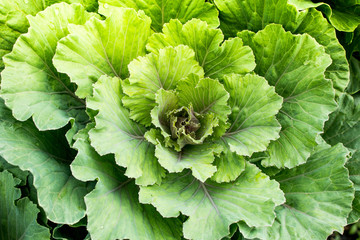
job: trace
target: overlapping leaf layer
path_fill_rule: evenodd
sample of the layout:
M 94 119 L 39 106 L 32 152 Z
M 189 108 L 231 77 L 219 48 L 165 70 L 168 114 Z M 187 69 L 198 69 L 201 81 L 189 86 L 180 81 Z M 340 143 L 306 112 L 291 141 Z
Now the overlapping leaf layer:
M 356 92 L 356 61 L 349 67 L 345 50 L 355 54 L 360 49 L 348 40 L 344 51 L 334 30 L 353 31 L 359 23 L 339 18 L 350 11 L 357 16 L 357 3 L 331 4 L 281 0 L 147 1 L 134 0 L 34 1 L 21 5 L 19 0 L 9 3 L 0 0 L 0 46 L 4 69 L 1 73 L 0 110 L 0 206 L 7 214 L 0 214 L 0 235 L 5 238 L 50 239 L 48 228 L 58 224 L 51 232 L 53 238 L 67 239 L 60 230 L 65 223 L 70 229 L 86 229 L 84 239 L 228 239 L 238 237 L 253 239 L 324 239 L 334 231 L 341 231 L 344 225 L 355 222 L 360 218 L 359 176 L 359 98 L 344 93 L 350 81 L 348 92 Z M 21 196 L 18 188 L 27 189 Z M 317 10 L 323 10 L 327 19 Z

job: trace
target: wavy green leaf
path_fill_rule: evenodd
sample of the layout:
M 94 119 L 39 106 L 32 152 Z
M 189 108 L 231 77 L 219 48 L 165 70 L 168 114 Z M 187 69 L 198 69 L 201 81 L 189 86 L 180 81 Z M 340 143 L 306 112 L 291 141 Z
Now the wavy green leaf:
M 150 28 L 151 20 L 142 12 L 137 13 L 134 9 L 117 8 L 107 20 L 100 20 L 94 17 L 84 25 L 80 26 L 71 26 L 70 30 L 71 34 L 59 42 L 54 59 L 54 64 L 59 72 L 65 73 L 70 76 L 72 82 L 76 83 L 78 87 L 76 93 L 79 97 L 83 98 L 92 94 L 92 84 L 97 81 L 99 77 L 103 75 L 114 76 L 125 79 L 129 76 L 128 64 L 135 58 L 145 54 L 145 45 L 150 33 Z
M 184 224 L 183 232 L 185 238 L 192 239 L 218 239 L 229 234 L 229 224 L 242 220 L 246 221 L 250 226 L 262 226 L 271 225 L 275 216 L 274 211 L 275 206 L 281 204 L 284 200 L 283 194 L 278 187 L 278 183 L 269 179 L 266 175 L 262 174 L 258 168 L 250 163 L 247 163 L 245 170 L 235 182 L 219 184 L 214 182 L 208 181 L 203 183 L 192 176 L 190 171 L 185 171 L 179 174 L 169 174 L 163 181 L 161 185 L 156 185 L 140 188 L 139 198 L 141 203 L 150 203 L 155 206 L 160 213 L 165 217 L 176 217 L 181 212 L 190 217 Z
M 343 94 L 340 98 L 338 108 L 330 115 L 330 119 L 326 122 L 325 127 L 325 132 L 322 137 L 329 143 L 333 145 L 340 142 L 344 144 L 344 146 L 355 150 L 360 150 L 360 135 L 358 134 L 360 130 L 360 98 L 358 95 L 352 96 L 347 94 Z
M 220 12 L 221 25 L 220 26 L 226 36 L 232 37 L 242 30 L 248 30 L 256 32 L 263 29 L 267 25 L 273 23 L 281 24 L 286 31 L 290 31 L 295 34 L 301 34 L 306 33 L 315 38 L 318 43 L 325 47 L 325 51 L 329 54 L 332 59 L 332 64 L 326 69 L 325 76 L 333 81 L 334 86 L 337 91 L 343 92 L 349 81 L 349 68 L 344 50 L 336 36 L 335 30 L 327 21 L 320 12 L 314 9 L 309 9 L 304 11 L 298 12 L 294 6 L 287 4 L 287 0 L 249 0 L 245 1 L 233 0 L 214 0 Z
M 41 1 L 46 2 L 46 5 L 49 6 L 56 3 L 63 2 L 70 4 L 75 3 L 77 3 L 82 4 L 87 11 L 96 12 L 98 9 L 98 1 L 96 0 L 43 0 Z
M 238 38 L 229 39 L 223 42 L 224 37 L 220 29 L 211 29 L 206 23 L 198 19 L 194 19 L 183 25 L 177 20 L 171 20 L 170 23 L 164 25 L 163 33 L 158 33 L 151 36 L 147 48 L 148 50 L 155 53 L 167 46 L 176 46 L 184 44 L 188 46 L 194 50 L 196 59 L 204 69 L 205 73 L 205 77 L 218 78 L 222 78 L 225 74 L 234 73 L 244 74 L 252 71 L 255 67 L 254 57 L 250 48 L 246 46 L 243 46 L 243 42 Z
M 295 7 L 289 7 L 286 0 L 247 0 L 243 1 L 239 0 L 213 0 L 219 11 L 220 27 L 226 36 L 233 37 L 239 32 L 243 30 L 248 30 L 256 32 L 265 28 L 268 24 L 275 23 L 281 24 L 286 29 L 295 29 L 297 16 Z
M 0 172 L 0 239 L 20 239 L 29 240 L 34 239 L 45 240 L 50 238 L 49 229 L 38 224 L 37 221 L 37 214 L 39 213 L 39 209 L 27 198 L 23 198 L 19 199 L 21 195 L 21 190 L 16 188 L 16 185 L 20 183 L 19 179 L 13 177 L 8 171 Z
M 5 171 L 5 170 L 11 173 L 12 175 L 22 181 L 19 183 L 21 184 L 17 184 L 22 186 L 26 185 L 27 182 L 27 178 L 29 174 L 29 172 L 25 171 L 23 171 L 19 168 L 16 166 L 10 164 L 4 159 L 0 156 L 0 172 Z
M 123 102 L 125 106 L 130 109 L 130 117 L 142 124 L 147 126 L 151 124 L 151 120 L 150 111 L 156 106 L 155 101 L 155 94 L 160 89 L 171 90 L 175 89 L 180 80 L 185 78 L 192 73 L 197 74 L 201 77 L 203 77 L 203 70 L 194 59 L 194 52 L 189 48 L 185 46 L 179 46 L 177 47 L 168 47 L 160 50 L 157 54 L 151 53 L 143 57 L 139 57 L 129 64 L 130 77 L 123 85 L 124 93 L 128 95 L 124 97 Z
M 276 208 L 276 219 L 272 227 L 250 228 L 244 222 L 238 223 L 240 232 L 244 234 L 246 238 L 275 239 L 273 240 L 293 239 L 306 240 L 310 239 L 317 240 L 325 239 L 334 231 L 342 232 L 348 215 L 351 210 L 351 205 L 354 195 L 354 190 L 353 185 L 349 179 L 349 175 L 347 170 L 344 166 L 346 162 L 346 157 L 349 152 L 340 144 L 333 147 L 326 145 L 319 145 L 305 164 L 292 169 L 283 170 L 272 178 L 280 183 L 280 188 L 284 191 L 286 199 L 286 203 Z
M 12 52 L 4 57 L 5 68 L 2 72 L 1 93 L 7 106 L 12 109 L 14 117 L 23 122 L 32 116 L 36 126 L 41 130 L 45 130 L 58 129 L 64 126 L 72 119 L 78 119 L 79 122 L 87 120 L 84 110 L 84 101 L 80 99 L 74 94 L 75 86 L 70 83 L 69 79 L 66 75 L 58 73 L 52 63 L 52 61 L 58 41 L 68 34 L 68 28 L 69 24 L 84 24 L 92 15 L 86 12 L 84 8 L 80 5 L 69 5 L 64 3 L 60 3 L 49 7 L 44 11 L 36 15 L 36 17 L 29 17 L 30 27 L 28 33 L 21 36 L 15 44 Z
M 313 2 L 309 0 L 289 0 L 289 3 L 295 6 L 299 10 L 303 10 L 309 8 L 314 8 L 316 7 L 324 13 L 327 17 L 330 23 L 339 31 L 348 32 L 352 32 L 359 26 L 360 22 L 360 16 L 359 12 L 360 10 L 360 6 L 359 2 L 350 1 L 344 0 L 332 2 L 333 1 L 327 1 L 330 3 L 318 2 L 313 3 Z
M 334 99 L 334 90 L 330 81 L 324 77 L 325 69 L 330 65 L 331 61 L 330 57 L 325 53 L 324 48 L 308 35 L 294 35 L 289 32 L 285 32 L 281 25 L 271 24 L 254 35 L 250 42 L 246 36 L 247 32 L 239 33 L 239 36 L 245 35 L 244 40 L 253 49 L 257 64 L 255 72 L 266 79 L 270 85 L 275 87 L 276 93 L 283 97 L 283 104 L 277 117 L 282 127 L 280 134 L 280 138 L 270 143 L 266 153 L 266 158 L 261 162 L 265 166 L 271 166 L 291 168 L 306 162 L 316 144 L 316 136 L 323 132 L 324 123 L 328 118 L 329 114 L 337 108 Z
M 216 167 L 211 164 L 214 160 L 214 154 L 219 154 L 222 150 L 222 148 L 215 144 L 210 144 L 190 145 L 186 146 L 179 152 L 164 146 L 159 142 L 156 146 L 155 155 L 157 157 L 160 164 L 171 173 L 177 172 L 181 172 L 185 169 L 191 169 L 192 175 L 198 179 L 202 182 L 204 182 L 213 175 L 217 171 Z
M 360 219 L 360 170 L 359 172 L 360 166 L 360 151 L 356 151 L 346 165 L 349 171 L 350 179 L 354 184 L 355 192 L 355 197 L 352 204 L 352 210 L 348 217 L 347 225 L 348 224 L 355 223 L 359 221 Z
M 271 140 L 275 140 L 279 138 L 280 126 L 275 116 L 279 111 L 282 103 L 282 99 L 279 95 L 275 93 L 275 88 L 270 86 L 265 79 L 259 76 L 250 74 L 245 76 L 237 75 L 231 75 L 224 78 L 225 89 L 230 93 L 229 105 L 231 109 L 231 113 L 229 117 L 230 126 L 222 137 L 222 141 L 226 142 L 229 146 L 231 151 L 235 152 L 239 155 L 244 156 L 251 156 L 254 152 L 265 151 Z
M 132 178 L 136 178 L 136 183 L 140 185 L 147 185 L 161 182 L 161 179 L 165 173 L 164 169 L 159 164 L 155 156 L 155 146 L 146 140 L 144 136 L 147 129 L 131 120 L 129 112 L 122 104 L 121 100 L 124 95 L 122 91 L 122 84 L 121 80 L 115 77 L 111 78 L 107 76 L 102 76 L 94 86 L 94 96 L 87 99 L 87 104 L 88 108 L 99 111 L 98 115 L 95 117 L 96 127 L 89 132 L 92 145 L 100 155 L 103 155 L 111 153 L 115 154 L 116 163 L 127 168 L 125 175 Z
M 10 53 L 17 39 L 21 34 L 26 33 L 29 27 L 29 22 L 27 18 L 28 14 L 29 15 L 35 16 L 38 12 L 43 11 L 46 7 L 51 5 L 55 3 L 64 2 L 69 3 L 81 3 L 87 10 L 91 11 L 95 11 L 97 7 L 97 0 L 41 0 L 1 0 L 0 3 L 0 67 L 0 71 L 2 71 L 4 67 L 4 64 L 1 58 L 8 53 Z
M 353 56 L 351 56 L 349 60 L 350 70 L 350 80 L 349 84 L 347 88 L 347 92 L 351 94 L 354 94 L 360 91 L 360 61 L 356 58 Z
M 218 27 L 219 25 L 218 12 L 213 4 L 206 2 L 203 0 L 173 0 L 169 1 L 157 0 L 149 0 L 145 1 L 139 0 L 99 0 L 100 8 L 99 12 L 103 14 L 108 17 L 114 7 L 121 7 L 132 8 L 138 10 L 143 10 L 145 14 L 151 17 L 152 21 L 152 26 L 153 30 L 157 32 L 161 32 L 163 25 L 168 22 L 172 19 L 178 19 L 181 23 L 185 23 L 190 20 L 194 18 L 200 19 L 207 22 L 212 28 Z
M 332 80 L 337 95 L 340 95 L 344 91 L 348 84 L 350 80 L 350 71 L 344 48 L 341 45 L 336 35 L 336 32 L 323 16 L 321 12 L 314 9 L 310 9 L 300 13 L 297 21 L 297 25 L 295 30 L 288 29 L 295 34 L 302 34 L 306 33 L 315 38 L 317 42 L 325 48 L 325 52 L 330 55 L 332 60 L 332 64 L 326 69 L 325 73 L 325 77 Z
M 223 141 L 219 141 L 218 144 L 219 144 L 223 147 L 223 151 L 220 155 L 215 157 L 214 165 L 216 166 L 217 170 L 213 176 L 210 179 L 219 183 L 226 182 L 228 182 L 236 180 L 245 169 L 246 161 L 243 156 L 240 156 L 235 153 L 230 151 L 228 144 Z
M 0 67 L 0 71 L 3 71 L 4 65 L 2 58 L 5 54 L 10 53 L 16 40 L 22 33 L 26 33 L 29 27 L 29 23 L 26 17 L 28 15 L 35 15 L 39 12 L 45 9 L 44 1 L 40 0 L 25 1 L 23 0 L 15 0 L 11 1 L 5 0 L 1 0 L 0 3 Z
M 359 136 L 360 128 L 360 100 L 359 96 L 353 97 L 347 94 L 340 96 L 338 109 L 330 115 L 330 119 L 325 125 L 325 132 L 323 136 L 326 141 L 332 145 L 334 145 L 340 142 L 344 144 L 344 146 L 354 150 L 353 156 L 346 165 L 350 173 L 350 180 L 354 183 L 356 192 L 355 193 L 355 198 L 353 202 L 353 211 L 349 214 L 348 223 L 354 223 L 360 219 L 360 134 Z
M 71 224 L 80 220 L 85 214 L 85 205 L 83 199 L 84 195 L 87 194 L 87 187 L 86 183 L 81 182 L 72 177 L 69 166 L 72 159 L 71 155 L 71 151 L 64 137 L 64 131 L 52 131 L 40 132 L 31 121 L 21 122 L 15 120 L 12 116 L 10 112 L 1 101 L 0 106 L 0 114 L 2 121 L 0 121 L 0 155 L 4 157 L 10 164 L 18 166 L 22 170 L 27 170 L 31 172 L 34 177 L 34 185 L 37 190 L 39 204 L 45 211 L 49 220 L 59 223 L 67 223 Z
M 181 222 L 177 219 L 162 218 L 161 216 L 152 206 L 140 204 L 138 198 L 138 188 L 134 183 L 133 179 L 129 179 L 125 177 L 123 168 L 118 166 L 110 155 L 100 157 L 90 145 L 86 137 L 88 128 L 81 131 L 83 135 L 76 142 L 74 146 L 79 152 L 71 167 L 74 176 L 84 181 L 98 180 L 96 187 L 92 192 L 85 197 L 86 211 L 88 218 L 87 228 L 90 233 L 92 239 L 138 239 L 161 240 L 167 240 L 180 239 L 181 233 Z
M 289 4 L 293 5 L 294 6 L 299 10 L 304 10 L 309 8 L 313 8 L 317 7 L 322 4 L 319 0 L 317 3 L 316 3 L 311 0 L 288 0 Z

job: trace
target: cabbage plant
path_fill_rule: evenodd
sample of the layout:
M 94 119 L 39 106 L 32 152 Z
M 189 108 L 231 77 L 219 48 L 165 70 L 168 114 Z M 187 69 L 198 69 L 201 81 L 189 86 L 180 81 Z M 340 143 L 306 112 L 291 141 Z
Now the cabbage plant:
M 74 228 L 82 226 L 89 232 L 85 239 L 221 239 L 239 238 L 254 239 L 325 239 L 334 231 L 342 232 L 344 226 L 359 219 L 358 179 L 359 171 L 357 130 L 359 118 L 357 100 L 344 92 L 349 80 L 349 68 L 344 50 L 336 38 L 335 28 L 314 8 L 299 11 L 285 0 L 261 1 L 216 0 L 211 3 L 202 0 L 165 2 L 154 0 L 144 1 L 100 0 L 98 12 L 84 3 L 56 3 L 28 18 L 28 32 L 19 36 L 10 53 L 3 57 L 5 68 L 1 73 L 0 134 L 0 183 L 0 201 L 7 203 L 2 205 L 0 237 L 15 239 L 20 235 L 30 238 L 45 239 L 62 237 L 60 229 L 63 224 Z M 17 185 L 29 186 L 29 193 L 20 195 Z

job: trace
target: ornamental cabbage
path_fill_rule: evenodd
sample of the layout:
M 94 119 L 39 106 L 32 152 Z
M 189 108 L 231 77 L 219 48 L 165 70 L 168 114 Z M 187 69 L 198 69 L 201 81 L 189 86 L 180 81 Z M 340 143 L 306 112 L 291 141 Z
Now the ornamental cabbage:
M 27 218 L 17 230 L 30 237 L 36 229 L 38 239 L 50 239 L 48 221 L 58 226 L 51 230 L 52 237 L 60 236 L 63 223 L 73 228 L 82 227 L 88 231 L 87 239 L 227 239 L 237 236 L 249 239 L 325 239 L 334 231 L 342 232 L 344 226 L 359 220 L 359 143 L 357 133 L 359 119 L 358 98 L 345 93 L 350 77 L 345 51 L 337 39 L 334 27 L 314 8 L 299 8 L 301 1 L 261 1 L 215 0 L 210 3 L 203 0 L 166 2 L 155 0 L 144 1 L 100 0 L 95 1 L 69 1 L 47 5 L 27 18 L 14 45 L 6 45 L 8 53 L 3 58 L 5 69 L 1 72 L 0 111 L 0 182 L 1 202 L 6 194 L 10 194 L 7 214 L 0 215 L 1 222 L 9 219 L 0 236 L 15 236 L 14 230 L 8 231 L 16 218 Z M 20 183 L 29 187 L 29 196 L 14 203 L 20 196 L 15 184 Z M 42 222 L 38 223 L 35 216 L 41 210 Z

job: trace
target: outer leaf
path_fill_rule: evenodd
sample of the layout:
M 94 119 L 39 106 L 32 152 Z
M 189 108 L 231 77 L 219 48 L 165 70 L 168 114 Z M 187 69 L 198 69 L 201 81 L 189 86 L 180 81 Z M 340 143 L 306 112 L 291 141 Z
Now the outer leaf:
M 170 19 L 178 19 L 183 23 L 184 23 L 194 18 L 200 19 L 207 22 L 210 26 L 215 28 L 219 26 L 218 12 L 213 4 L 206 2 L 203 0 L 174 0 L 170 1 L 156 0 L 140 1 L 142 0 L 99 0 L 100 6 L 100 12 L 106 16 L 109 16 L 109 13 L 113 10 L 113 6 L 118 7 L 122 7 L 133 8 L 137 10 L 143 10 L 147 15 L 151 17 L 152 21 L 152 27 L 154 31 L 160 32 L 164 24 L 170 21 Z
M 360 134 L 359 136 L 360 128 L 360 99 L 358 95 L 354 98 L 349 95 L 345 94 L 340 97 L 338 109 L 330 115 L 330 119 L 325 126 L 325 132 L 323 136 L 327 142 L 333 145 L 342 142 L 345 146 L 354 150 L 354 154 L 347 164 L 350 174 L 350 178 L 353 182 L 355 186 L 355 198 L 353 204 L 353 210 L 350 215 L 348 221 L 349 224 L 358 221 L 360 218 L 360 157 Z
M 27 178 L 29 174 L 29 172 L 25 171 L 23 171 L 16 166 L 14 166 L 10 164 L 4 159 L 0 156 L 0 172 L 5 171 L 5 170 L 9 172 L 15 177 L 21 180 L 21 183 L 17 185 L 25 186 L 27 182 Z
M 313 39 L 307 35 L 293 35 L 289 32 L 285 32 L 280 25 L 270 24 L 265 29 L 255 34 L 252 40 L 247 43 L 253 49 L 257 63 L 256 73 L 268 80 L 269 84 L 275 87 L 275 91 L 284 98 L 284 103 L 278 115 L 278 119 L 282 127 L 279 139 L 270 143 L 266 154 L 269 156 L 261 163 L 265 166 L 275 166 L 279 168 L 284 167 L 291 168 L 305 162 L 316 145 L 316 136 L 323 131 L 323 126 L 329 115 L 335 108 L 334 93 L 331 82 L 324 78 L 324 71 L 330 65 L 331 60 L 322 47 Z
M 356 151 L 352 157 L 348 162 L 346 166 L 348 168 L 350 176 L 350 180 L 354 183 L 355 193 L 355 197 L 353 201 L 351 214 L 349 214 L 347 224 L 355 223 L 359 221 L 360 217 L 360 175 L 359 171 L 360 167 L 360 151 Z
M 80 3 L 85 7 L 87 11 L 97 12 L 99 6 L 98 4 L 98 0 L 69 0 L 71 4 L 72 3 Z
M 349 65 L 345 55 L 345 51 L 339 42 L 337 38 L 335 30 L 333 28 L 327 21 L 320 12 L 314 9 L 310 9 L 300 13 L 297 22 L 296 30 L 288 29 L 295 34 L 301 34 L 306 33 L 315 38 L 318 43 L 325 47 L 325 53 L 329 54 L 332 60 L 332 64 L 326 69 L 325 73 L 325 77 L 332 80 L 334 88 L 335 88 L 337 95 L 341 94 L 345 89 L 349 82 Z
M 123 174 L 123 169 L 116 165 L 112 157 L 108 155 L 104 157 L 100 157 L 89 144 L 88 140 L 85 140 L 80 137 L 73 146 L 79 151 L 77 156 L 71 166 L 73 174 L 81 180 L 86 181 L 97 179 L 98 181 L 95 189 L 89 194 L 85 198 L 87 209 L 88 223 L 87 228 L 91 235 L 91 239 L 142 239 L 157 240 L 180 239 L 181 233 L 181 222 L 176 219 L 164 219 L 152 206 L 140 204 L 138 200 L 138 188 L 131 179 L 127 179 Z M 82 130 L 82 134 L 86 133 Z
M 277 23 L 282 25 L 287 30 L 295 34 L 299 34 L 307 33 L 317 40 L 317 42 L 325 47 L 325 51 L 332 57 L 332 63 L 327 69 L 325 73 L 326 77 L 332 80 L 336 90 L 343 92 L 349 81 L 349 67 L 345 56 L 345 52 L 343 48 L 340 44 L 336 36 L 335 30 L 327 21 L 320 12 L 314 9 L 308 9 L 299 13 L 294 6 L 287 4 L 287 0 L 248 0 L 244 1 L 236 0 L 215 0 L 216 5 L 220 11 L 221 28 L 228 37 L 236 36 L 236 33 L 245 30 L 250 30 L 256 32 L 262 29 L 267 25 L 271 23 Z
M 50 226 L 46 223 L 48 223 L 48 219 L 46 215 L 46 214 L 42 208 L 39 207 L 39 205 L 37 191 L 34 185 L 34 178 L 32 174 L 29 174 L 27 180 L 27 187 L 25 190 L 24 188 L 21 190 L 25 191 L 21 193 L 27 196 L 30 200 L 31 201 L 36 204 L 38 208 L 40 208 L 40 212 L 37 218 L 37 222 L 48 227 Z
M 347 1 L 341 0 L 343 1 L 336 1 L 335 4 L 328 4 L 321 2 L 314 3 L 309 0 L 289 0 L 289 3 L 295 6 L 299 10 L 303 10 L 307 8 L 313 7 L 317 7 L 326 15 L 330 22 L 338 31 L 349 32 L 353 32 L 360 23 L 360 17 L 359 13 L 360 7 L 359 2 Z
M 273 23 L 281 24 L 286 29 L 294 29 L 296 25 L 296 9 L 293 7 L 288 7 L 287 0 L 247 0 L 243 1 L 239 0 L 214 0 L 215 4 L 219 10 L 220 27 L 226 36 L 236 36 L 237 32 L 244 30 L 250 30 L 256 32 L 262 29 L 267 25 Z
M 0 235 L 1 239 L 20 239 L 29 240 L 34 239 L 45 240 L 50 238 L 50 234 L 48 229 L 38 224 L 36 220 L 39 211 L 36 206 L 27 198 L 23 198 L 15 202 L 21 195 L 21 191 L 15 187 L 20 181 L 12 176 L 9 172 L 5 171 L 0 173 Z
M 339 106 L 335 112 L 331 114 L 328 122 L 326 122 L 325 128 L 325 132 L 323 136 L 326 141 L 332 145 L 341 142 L 347 147 L 356 150 L 360 150 L 360 137 L 359 133 L 360 129 L 360 97 L 358 96 L 353 97 L 347 94 L 343 94 L 339 101 Z
M 28 18 L 25 16 L 30 15 L 34 16 L 39 12 L 44 10 L 48 6 L 54 3 L 59 2 L 76 3 L 74 2 L 82 3 L 86 9 L 91 11 L 96 10 L 97 0 L 59 0 L 55 1 L 33 0 L 27 1 L 29 0 L 1 0 L 0 3 L 0 67 L 0 71 L 2 71 L 4 67 L 4 64 L 2 60 L 3 56 L 11 51 L 15 42 L 20 35 L 27 32 L 29 25 Z
M 247 162 L 246 168 L 242 175 L 233 183 L 218 184 L 210 181 L 203 183 L 191 176 L 190 171 L 179 174 L 170 174 L 165 178 L 160 186 L 156 185 L 145 187 L 141 187 L 139 195 L 140 202 L 153 204 L 164 217 L 176 217 L 180 211 L 184 214 L 190 217 L 184 224 L 184 237 L 190 239 L 218 239 L 229 234 L 229 224 L 242 220 L 246 221 L 250 226 L 258 226 L 271 225 L 274 218 L 274 207 L 283 202 L 283 193 L 279 190 L 278 185 L 275 181 L 269 179 L 266 175 L 262 174 L 258 168 Z
M 32 122 L 28 121 L 23 123 L 16 121 L 11 115 L 11 113 L 1 102 L 0 107 L 0 114 L 2 121 L 0 121 L 0 155 L 4 157 L 10 164 L 18 166 L 20 169 L 30 171 L 34 177 L 34 185 L 38 192 L 38 200 L 39 204 L 45 211 L 49 220 L 60 223 L 74 223 L 81 219 L 85 214 L 85 205 L 83 201 L 83 196 L 87 193 L 86 184 L 79 181 L 72 177 L 68 164 L 73 159 L 69 156 L 71 151 L 63 135 L 64 131 L 55 131 L 39 132 Z
M 332 147 L 325 145 L 320 145 L 305 164 L 292 169 L 282 171 L 274 177 L 280 184 L 280 188 L 284 191 L 286 199 L 286 203 L 276 208 L 276 219 L 274 223 L 271 227 L 263 228 L 250 228 L 243 223 L 239 223 L 239 228 L 246 238 L 255 238 L 281 240 L 286 239 L 290 239 L 309 240 L 307 239 L 320 240 L 325 239 L 334 231 L 342 232 L 348 214 L 351 210 L 351 203 L 353 198 L 354 190 L 349 178 L 348 172 L 344 166 L 348 152 L 341 144 Z
M 354 94 L 360 91 L 360 61 L 356 58 L 353 56 L 351 56 L 349 61 L 350 69 L 350 80 L 349 84 L 347 88 L 347 92 L 351 94 Z
M 83 5 L 87 11 L 91 11 L 96 12 L 98 8 L 98 4 L 97 0 L 45 0 L 47 6 L 50 6 L 52 4 L 61 2 L 65 2 L 70 4 L 73 3 L 79 3 Z
M 353 94 L 357 93 L 360 89 L 360 63 L 359 59 L 360 45 L 360 27 L 359 27 L 353 32 L 348 33 L 340 32 L 338 35 L 339 40 L 342 44 L 346 51 L 346 55 L 349 62 L 350 70 L 350 81 L 347 87 L 346 92 L 352 94 Z
M 146 129 L 130 119 L 129 112 L 122 104 L 121 100 L 123 96 L 120 79 L 103 76 L 99 80 L 94 86 L 94 96 L 88 99 L 87 105 L 90 109 L 99 110 L 99 114 L 95 118 L 96 124 L 96 128 L 90 131 L 91 144 L 100 155 L 114 153 L 117 164 L 127 168 L 125 175 L 133 178 L 137 178 L 136 183 L 142 185 L 160 183 L 161 179 L 165 173 L 164 169 L 160 166 L 154 154 L 155 148 L 153 145 L 145 140 L 144 135 Z
M 0 3 L 0 66 L 0 71 L 3 71 L 4 65 L 2 59 L 3 56 L 11 51 L 16 40 L 21 34 L 26 32 L 29 26 L 28 19 L 27 21 L 26 15 L 34 15 L 39 12 L 45 9 L 44 1 L 40 0 L 27 1 L 21 0 L 15 0 L 11 1 L 5 0 L 1 0 Z
M 128 96 L 124 97 L 123 102 L 126 107 L 130 109 L 130 117 L 144 125 L 150 125 L 151 123 L 150 111 L 155 107 L 155 92 L 160 89 L 170 90 L 175 89 L 179 81 L 185 78 L 192 73 L 197 74 L 201 77 L 203 77 L 203 70 L 194 59 L 194 52 L 189 48 L 185 46 L 179 46 L 174 48 L 170 47 L 160 50 L 158 54 L 150 53 L 144 57 L 140 57 L 132 62 L 129 66 L 130 76 L 129 81 L 124 83 L 124 91 Z
M 204 22 L 198 19 L 194 19 L 183 25 L 177 20 L 171 20 L 170 23 L 164 25 L 163 32 L 152 35 L 147 46 L 147 49 L 152 52 L 157 52 L 162 48 L 169 46 L 175 46 L 183 44 L 192 48 L 195 52 L 195 58 L 204 69 L 206 77 L 219 78 L 226 74 L 235 73 L 243 74 L 251 71 L 255 68 L 254 57 L 249 47 L 243 45 L 242 41 L 238 38 L 230 39 L 223 42 L 224 37 L 221 30 L 211 28 Z
M 160 164 L 165 168 L 171 173 L 176 172 L 181 172 L 186 168 L 192 170 L 192 175 L 198 179 L 202 182 L 204 182 L 216 172 L 217 168 L 211 164 L 214 160 L 214 153 L 219 154 L 222 149 L 220 146 L 214 144 L 210 144 L 190 145 L 186 146 L 179 152 L 169 148 L 167 148 L 159 142 L 156 146 L 155 156 L 158 158 Z
M 299 10 L 303 10 L 309 8 L 314 8 L 319 6 L 323 4 L 324 3 L 320 2 L 315 3 L 311 1 L 313 0 L 289 0 L 288 3 L 294 6 Z
M 269 86 L 266 80 L 260 76 L 252 75 L 241 76 L 239 75 L 231 75 L 224 78 L 225 89 L 230 93 L 229 105 L 231 109 L 231 114 L 229 117 L 230 127 L 222 138 L 222 140 L 230 146 L 230 150 L 242 156 L 251 156 L 254 152 L 265 151 L 271 140 L 275 140 L 279 137 L 280 125 L 276 119 L 275 116 L 281 108 L 282 98 L 275 93 L 275 88 Z
M 62 3 L 49 7 L 35 17 L 29 17 L 30 27 L 28 33 L 21 36 L 16 43 L 12 52 L 3 58 L 6 67 L 2 74 L 1 92 L 7 106 L 12 109 L 14 117 L 22 122 L 32 117 L 37 127 L 42 130 L 57 129 L 66 125 L 70 119 L 78 118 L 80 122 L 85 120 L 86 116 L 83 110 L 84 102 L 73 93 L 75 89 L 66 75 L 60 74 L 57 72 L 52 63 L 52 59 L 54 55 L 58 40 L 68 34 L 68 24 L 84 24 L 92 15 L 86 12 L 82 6 L 78 5 L 69 5 Z
M 131 9 L 118 8 L 104 21 L 94 18 L 92 19 L 83 26 L 72 26 L 70 29 L 71 34 L 67 37 L 60 41 L 54 59 L 54 64 L 59 71 L 68 74 L 73 82 L 79 85 L 76 93 L 81 99 L 92 94 L 92 84 L 102 75 L 116 76 L 122 78 L 128 77 L 128 64 L 136 57 L 145 54 L 145 46 L 147 39 L 150 34 L 150 26 L 151 20 L 142 12 L 137 13 L 135 10 Z

